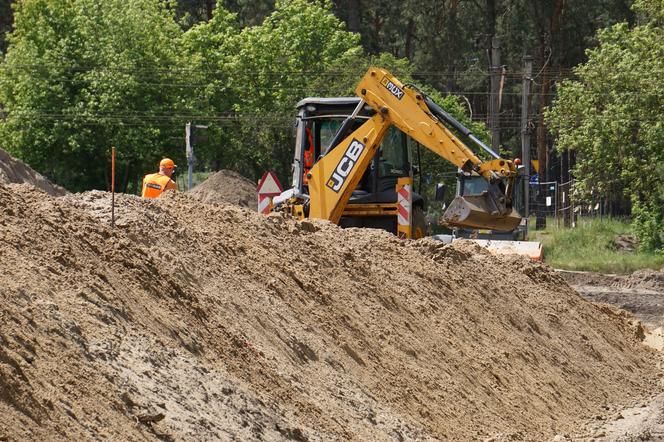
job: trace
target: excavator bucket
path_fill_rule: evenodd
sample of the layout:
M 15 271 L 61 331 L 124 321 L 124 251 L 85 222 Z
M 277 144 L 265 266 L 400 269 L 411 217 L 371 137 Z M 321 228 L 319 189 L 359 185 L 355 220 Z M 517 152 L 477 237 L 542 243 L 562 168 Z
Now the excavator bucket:
M 475 195 L 457 196 L 450 204 L 443 216 L 443 222 L 451 227 L 455 227 L 477 229 L 487 229 L 499 231 L 510 231 L 515 229 L 520 223 L 522 218 L 515 210 L 502 208 L 495 201 L 487 191 L 481 194 Z

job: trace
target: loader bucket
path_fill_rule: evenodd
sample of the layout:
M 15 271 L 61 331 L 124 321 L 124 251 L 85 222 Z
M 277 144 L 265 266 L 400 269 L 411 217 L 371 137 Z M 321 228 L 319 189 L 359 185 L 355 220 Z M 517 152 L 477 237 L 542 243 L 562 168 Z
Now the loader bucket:
M 511 209 L 507 210 L 501 209 L 498 205 L 491 197 L 488 192 L 484 192 L 479 195 L 457 196 L 450 204 L 443 216 L 443 222 L 450 227 L 455 227 L 477 229 L 487 229 L 499 231 L 510 231 L 515 229 L 520 223 L 522 218 L 515 210 Z

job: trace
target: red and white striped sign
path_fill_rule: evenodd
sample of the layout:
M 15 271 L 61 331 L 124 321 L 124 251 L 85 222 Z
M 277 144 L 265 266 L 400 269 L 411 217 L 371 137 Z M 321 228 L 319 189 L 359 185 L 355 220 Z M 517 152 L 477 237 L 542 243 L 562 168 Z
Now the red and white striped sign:
M 260 195 L 259 193 L 258 198 L 258 212 L 265 215 L 269 214 L 272 204 L 272 197 L 267 195 Z
M 398 189 L 397 196 L 397 219 L 399 226 L 398 230 L 401 232 L 410 232 L 412 199 L 412 185 L 406 184 Z M 408 238 L 410 235 L 406 235 Z

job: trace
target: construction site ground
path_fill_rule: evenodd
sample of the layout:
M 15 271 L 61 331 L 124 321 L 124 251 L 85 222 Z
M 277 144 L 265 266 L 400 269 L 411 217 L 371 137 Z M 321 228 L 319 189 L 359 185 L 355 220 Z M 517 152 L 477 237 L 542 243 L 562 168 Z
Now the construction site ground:
M 609 304 L 588 302 L 564 280 L 568 276 L 522 257 L 496 257 L 467 241 L 445 246 L 432 240 L 402 241 L 383 231 L 339 228 L 324 221 L 297 221 L 278 214 L 265 217 L 237 204 L 204 202 L 183 193 L 148 201 L 131 195 L 117 195 L 115 228 L 111 227 L 111 194 L 99 191 L 52 196 L 26 184 L 0 184 L 0 440 L 482 440 L 649 440 L 662 438 L 661 353 L 645 343 L 647 332 L 632 314 Z M 644 294 L 645 312 L 632 311 L 649 326 L 659 325 L 652 298 Z
M 660 352 L 664 350 L 664 270 L 643 269 L 627 275 L 604 274 L 589 272 L 559 271 L 560 275 L 585 298 L 595 303 L 607 303 L 628 311 L 645 325 L 645 343 Z M 660 395 L 649 401 L 644 401 L 635 408 L 624 410 L 611 421 L 595 426 L 599 434 L 605 433 L 604 438 L 614 440 L 664 440 L 664 397 Z

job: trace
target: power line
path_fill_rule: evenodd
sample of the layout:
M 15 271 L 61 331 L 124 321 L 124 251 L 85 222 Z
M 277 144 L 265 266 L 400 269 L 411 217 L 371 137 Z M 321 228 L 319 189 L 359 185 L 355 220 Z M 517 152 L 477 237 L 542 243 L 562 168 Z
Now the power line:
M 330 91 L 324 90 L 314 90 L 309 87 L 257 86 L 245 86 L 241 87 L 237 86 L 219 85 L 208 83 L 164 83 L 142 82 L 134 82 L 132 86 L 141 87 L 165 88 L 169 87 L 187 89 L 204 89 L 208 91 L 218 89 L 230 89 L 234 91 L 243 91 L 249 93 L 259 91 L 299 93 L 300 96 L 313 96 L 328 95 Z M 647 91 L 642 90 L 629 90 L 605 92 L 600 93 L 588 91 L 587 95 L 592 96 L 615 97 L 613 96 L 627 95 L 658 96 L 662 93 L 653 88 L 652 95 L 648 95 Z M 440 90 L 439 92 L 443 94 L 478 96 L 486 96 L 490 93 L 486 91 L 461 90 L 459 91 L 449 90 Z M 70 83 L 81 82 L 80 80 L 64 78 L 46 78 L 53 83 Z M 543 94 L 538 92 L 531 94 L 536 97 L 555 97 L 559 95 L 555 92 L 550 92 Z M 502 96 L 521 96 L 521 92 L 503 92 Z M 647 84 L 641 84 L 640 87 L 647 87 Z
M 232 126 L 238 123 L 253 123 L 265 127 L 291 128 L 295 119 L 294 116 L 278 114 L 202 115 L 188 115 L 176 114 L 160 115 L 138 114 L 71 114 L 40 112 L 20 112 L 10 115 L 14 120 L 37 121 L 73 122 L 98 126 L 149 126 L 153 125 L 160 126 L 179 126 L 184 122 L 195 120 L 215 123 L 220 126 Z M 510 130 L 516 130 L 521 129 L 519 117 L 509 116 L 501 116 L 501 129 Z M 620 118 L 612 115 L 606 117 L 625 123 L 656 122 L 662 121 L 661 117 L 643 118 Z M 486 115 L 480 115 L 472 121 L 478 122 L 486 119 Z M 542 114 L 534 114 L 531 120 L 533 124 Z
M 349 76 L 355 74 L 346 70 L 319 71 L 313 70 L 278 70 L 270 71 L 249 69 L 236 71 L 212 68 L 207 66 L 195 67 L 169 66 L 160 67 L 156 66 L 133 66 L 129 67 L 100 65 L 75 65 L 39 63 L 25 64 L 0 65 L 0 70 L 18 69 L 23 70 L 38 70 L 44 68 L 77 72 L 110 71 L 133 73 L 147 72 L 172 74 L 181 72 L 186 73 L 190 72 L 211 74 L 218 73 L 228 75 L 229 73 L 262 76 L 282 76 L 305 75 L 320 77 L 330 77 Z M 410 74 L 414 77 L 463 77 L 463 76 L 488 78 L 491 74 L 487 72 L 449 70 L 445 71 L 416 71 Z M 574 74 L 574 68 L 559 68 L 546 70 L 549 75 L 563 74 L 567 75 Z M 504 75 L 521 78 L 524 73 L 520 71 L 508 72 Z

